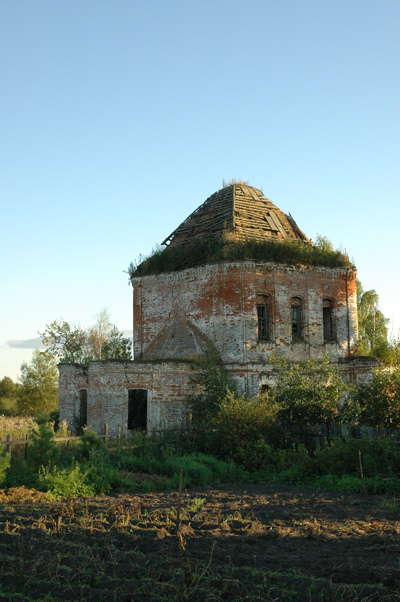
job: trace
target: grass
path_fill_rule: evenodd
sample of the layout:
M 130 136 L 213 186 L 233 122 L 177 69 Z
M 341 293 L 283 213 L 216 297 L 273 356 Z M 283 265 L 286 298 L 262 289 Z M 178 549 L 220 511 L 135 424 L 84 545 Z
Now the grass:
M 231 241 L 196 238 L 186 244 L 156 249 L 150 257 L 146 258 L 140 257 L 138 263 L 131 263 L 128 269 L 128 273 L 130 278 L 183 270 L 207 264 L 236 261 L 244 261 L 248 260 L 307 266 L 321 266 L 335 268 L 355 268 L 346 254 L 342 252 L 316 246 L 296 240 L 266 241 L 249 240 L 242 243 Z
M 5 441 L 8 434 L 12 440 L 23 440 L 27 435 L 30 436 L 33 430 L 37 425 L 34 417 L 21 415 L 17 416 L 10 416 L 0 415 L 0 441 Z M 57 432 L 57 436 L 67 436 L 67 426 L 65 422 L 59 424 L 59 429 Z M 50 426 L 54 429 L 54 423 L 50 422 Z
M 33 417 L 24 416 L 20 416 L 12 417 L 8 416 L 0 415 L 0 441 L 5 440 L 7 435 L 10 435 L 11 439 L 16 440 L 20 440 L 25 439 L 26 435 L 29 435 L 32 430 L 36 425 L 35 421 Z

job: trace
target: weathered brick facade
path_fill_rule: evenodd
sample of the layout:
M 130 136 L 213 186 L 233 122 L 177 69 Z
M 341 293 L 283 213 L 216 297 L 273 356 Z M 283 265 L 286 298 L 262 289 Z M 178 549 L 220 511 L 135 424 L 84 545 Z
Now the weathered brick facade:
M 189 358 L 204 347 L 204 341 L 209 340 L 215 345 L 224 362 L 266 363 L 271 353 L 283 353 L 289 360 L 298 361 L 308 356 L 318 357 L 328 352 L 334 362 L 352 353 L 357 342 L 356 271 L 334 268 L 295 267 L 268 263 L 239 262 L 227 264 L 208 265 L 179 272 L 131 279 L 134 289 L 134 357 L 146 358 L 159 357 L 174 357 Z M 259 340 L 257 307 L 262 299 L 268 299 L 268 340 Z M 324 341 L 323 320 L 323 300 L 331 300 L 334 331 L 330 341 Z M 294 298 L 300 300 L 301 320 L 301 331 L 298 342 L 293 342 L 291 314 L 291 303 Z
M 187 418 L 189 409 L 186 402 L 188 397 L 194 393 L 194 387 L 191 380 L 192 372 L 187 364 L 174 362 L 148 363 L 112 360 L 92 361 L 87 368 L 74 364 L 59 364 L 59 404 L 61 417 L 71 425 L 76 425 L 79 420 L 80 409 L 80 391 L 87 391 L 87 420 L 83 421 L 93 427 L 96 432 L 103 432 L 104 424 L 108 424 L 110 436 L 119 432 L 126 433 L 128 425 L 128 412 L 129 390 L 144 390 L 148 392 L 147 401 L 147 423 L 149 430 L 157 430 L 169 424 L 174 424 Z
M 134 319 L 134 361 L 127 362 L 112 360 L 91 362 L 87 368 L 71 364 L 60 364 L 60 415 L 72 425 L 77 418 L 99 431 L 108 423 L 110 435 L 134 426 L 135 408 L 144 403 L 145 423 L 150 431 L 187 418 L 189 410 L 187 401 L 194 392 L 192 364 L 190 360 L 202 353 L 208 341 L 213 344 L 232 373 L 240 390 L 258 396 L 261 387 L 275 384 L 271 354 L 282 355 L 293 361 L 300 361 L 308 357 L 316 358 L 328 353 L 333 362 L 343 364 L 343 371 L 355 380 L 368 378 L 371 371 L 371 362 L 350 361 L 357 344 L 356 269 L 296 266 L 248 260 L 210 264 L 183 270 L 132 278 Z M 304 244 L 311 244 L 290 216 L 286 216 L 256 189 L 240 185 L 215 194 L 179 227 L 170 245 L 183 244 L 191 232 L 203 236 L 205 229 L 216 223 L 226 224 L 230 211 L 237 217 L 241 238 L 245 240 L 253 211 L 256 216 L 257 236 L 298 239 Z M 210 215 L 220 215 L 218 223 Z M 231 227 L 236 228 L 233 217 Z M 240 208 L 247 207 L 247 214 Z M 210 200 L 211 214 L 207 204 Z

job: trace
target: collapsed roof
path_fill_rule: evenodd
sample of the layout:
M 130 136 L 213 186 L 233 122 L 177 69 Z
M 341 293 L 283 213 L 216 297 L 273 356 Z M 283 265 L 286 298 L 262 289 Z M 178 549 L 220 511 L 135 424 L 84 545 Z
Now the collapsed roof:
M 206 238 L 221 239 L 225 232 L 232 233 L 236 241 L 243 241 L 251 239 L 262 240 L 293 239 L 311 242 L 308 238 L 300 229 L 290 214 L 286 214 L 277 207 L 256 188 L 243 183 L 234 183 L 213 194 L 199 207 L 175 230 L 161 244 L 172 246 L 184 244 L 196 238 Z

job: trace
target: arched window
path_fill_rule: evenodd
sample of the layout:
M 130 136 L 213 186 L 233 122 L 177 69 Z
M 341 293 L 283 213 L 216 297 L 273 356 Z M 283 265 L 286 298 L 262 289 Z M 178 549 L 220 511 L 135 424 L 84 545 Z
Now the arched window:
M 269 296 L 261 294 L 258 297 L 257 309 L 258 327 L 258 341 L 268 341 L 270 338 L 270 307 Z
M 298 342 L 303 340 L 302 317 L 302 300 L 298 297 L 293 297 L 291 300 L 291 318 L 292 338 L 292 342 Z
M 335 330 L 334 318 L 333 303 L 330 299 L 323 299 L 323 328 L 324 342 L 330 342 L 334 341 L 336 337 Z

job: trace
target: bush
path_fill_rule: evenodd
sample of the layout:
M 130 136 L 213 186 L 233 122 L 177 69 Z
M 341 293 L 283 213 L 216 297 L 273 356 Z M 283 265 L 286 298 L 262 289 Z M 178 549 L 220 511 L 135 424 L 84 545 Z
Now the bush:
M 89 479 L 87 471 L 83 470 L 77 463 L 72 467 L 66 468 L 61 470 L 45 468 L 40 469 L 38 485 L 54 497 L 67 497 L 92 496 L 96 493 L 95 488 Z
M 379 369 L 374 371 L 372 379 L 370 383 L 359 387 L 356 395 L 356 400 L 359 410 L 357 418 L 360 424 L 377 427 L 396 428 L 400 428 L 400 367 L 393 368 Z
M 281 432 L 277 418 L 278 408 L 275 402 L 265 394 L 258 398 L 248 399 L 244 396 L 238 397 L 229 392 L 221 403 L 220 407 L 212 423 L 214 430 L 213 439 L 214 453 L 222 457 L 231 459 L 238 463 L 248 470 L 255 470 L 269 463 L 273 454 L 272 449 L 268 442 L 279 442 Z
M 122 486 L 126 484 L 117 467 L 112 466 L 112 456 L 96 452 L 91 454 L 90 461 L 82 465 L 85 467 L 88 481 L 93 488 L 95 494 L 108 494 L 112 491 L 119 491 Z
M 360 472 L 359 457 L 359 451 L 361 451 L 364 476 L 368 477 L 383 476 L 390 477 L 395 474 L 400 474 L 400 446 L 389 439 L 366 441 L 357 441 L 353 440 L 343 441 L 335 441 L 331 446 L 317 450 L 312 461 L 312 467 L 314 474 L 330 474 L 340 477 L 344 475 L 355 475 L 359 476 Z
M 96 451 L 104 450 L 104 444 L 103 440 L 98 437 L 91 429 L 85 431 L 77 447 L 77 457 L 80 459 L 89 459 L 92 453 Z

